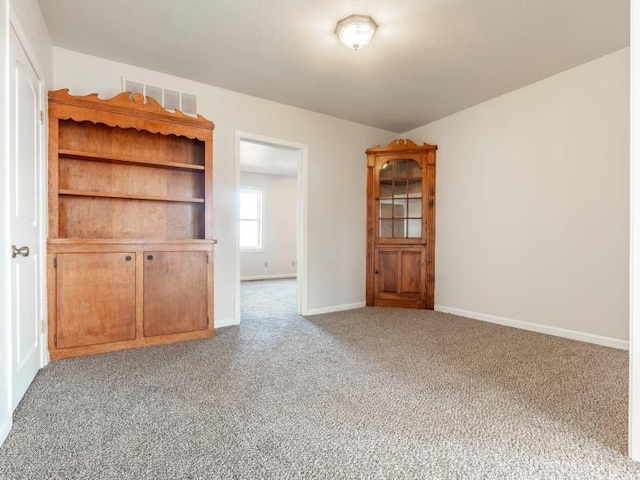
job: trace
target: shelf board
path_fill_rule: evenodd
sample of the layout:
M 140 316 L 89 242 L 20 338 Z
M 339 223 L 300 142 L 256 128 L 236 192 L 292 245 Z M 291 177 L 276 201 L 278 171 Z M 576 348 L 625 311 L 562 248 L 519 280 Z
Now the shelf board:
M 217 240 L 211 239 L 166 239 L 150 238 L 142 239 L 120 238 L 48 238 L 47 243 L 51 245 L 95 245 L 108 244 L 149 245 L 154 244 L 177 245 L 213 245 L 217 243 Z
M 157 161 L 125 156 L 98 154 L 91 152 L 64 149 L 60 149 L 58 153 L 59 157 L 65 158 L 86 160 L 99 162 L 129 164 L 156 167 L 196 171 L 204 171 L 205 167 L 201 165 L 188 164 L 176 162 Z
M 75 190 L 61 189 L 59 191 L 59 195 L 70 196 L 96 197 L 105 198 L 123 199 L 142 200 L 152 201 L 171 202 L 198 203 L 204 203 L 204 198 L 188 198 L 182 197 L 160 196 L 129 194 L 110 193 Z

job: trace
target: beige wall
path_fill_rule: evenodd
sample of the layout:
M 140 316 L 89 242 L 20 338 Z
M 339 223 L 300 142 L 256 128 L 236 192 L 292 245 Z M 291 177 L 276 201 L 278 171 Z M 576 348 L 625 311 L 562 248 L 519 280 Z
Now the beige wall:
M 286 276 L 295 276 L 296 272 L 296 221 L 297 179 L 290 177 L 241 172 L 241 186 L 262 190 L 263 224 L 263 250 L 254 252 L 248 251 L 241 252 L 241 278 L 248 278 Z
M 436 304 L 441 308 L 495 321 L 511 320 L 625 340 L 628 336 L 629 89 L 629 49 L 624 49 L 591 62 L 406 133 L 406 137 L 416 140 L 438 144 L 436 247 Z
M 214 235 L 218 240 L 215 256 L 215 321 L 230 321 L 238 318 L 239 313 L 234 311 L 235 261 L 235 135 L 237 131 L 308 145 L 308 309 L 330 308 L 364 302 L 365 278 L 366 165 L 364 151 L 371 146 L 388 142 L 397 135 L 386 131 L 354 123 L 164 74 L 54 47 L 54 88 L 68 88 L 76 95 L 98 92 L 105 98 L 120 92 L 121 76 L 198 95 L 198 111 L 216 124 L 214 136 Z

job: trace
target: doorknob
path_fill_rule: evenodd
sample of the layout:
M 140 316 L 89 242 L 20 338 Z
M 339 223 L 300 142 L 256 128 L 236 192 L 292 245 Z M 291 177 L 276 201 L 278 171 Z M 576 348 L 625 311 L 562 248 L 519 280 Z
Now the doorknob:
M 27 246 L 23 246 L 19 248 L 18 248 L 14 245 L 12 245 L 12 258 L 14 258 L 19 255 L 25 257 L 29 256 L 29 247 Z

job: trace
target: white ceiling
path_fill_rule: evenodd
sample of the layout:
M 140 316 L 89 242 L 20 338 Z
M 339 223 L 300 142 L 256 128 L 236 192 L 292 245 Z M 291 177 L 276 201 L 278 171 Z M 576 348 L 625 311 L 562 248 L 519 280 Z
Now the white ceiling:
M 629 45 L 629 0 L 192 0 L 38 0 L 56 46 L 143 67 L 401 133 Z M 344 48 L 333 33 L 336 21 L 352 13 L 372 15 L 380 26 L 370 46 L 356 52 Z
M 298 159 L 298 150 L 279 146 L 244 140 L 240 141 L 240 149 L 239 153 L 240 157 L 241 171 L 246 172 L 280 176 L 297 177 Z

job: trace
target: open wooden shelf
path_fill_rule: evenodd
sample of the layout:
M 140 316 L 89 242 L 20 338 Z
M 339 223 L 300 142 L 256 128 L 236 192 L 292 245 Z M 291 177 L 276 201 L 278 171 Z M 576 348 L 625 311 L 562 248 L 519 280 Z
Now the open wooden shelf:
M 48 239 L 47 243 L 50 245 L 105 245 L 153 245 L 157 244 L 170 245 L 209 245 L 216 244 L 218 241 L 211 239 L 182 239 L 174 240 L 147 238 L 102 238 L 98 239 L 76 238 L 60 238 L 56 239 Z
M 91 197 L 112 198 L 139 200 L 154 201 L 173 202 L 196 203 L 204 203 L 205 199 L 203 198 L 190 198 L 178 197 L 156 196 L 129 194 L 112 193 L 88 191 L 72 190 L 60 189 L 58 195 Z
M 166 168 L 187 170 L 204 171 L 205 169 L 204 165 L 184 164 L 186 163 L 153 160 L 149 160 L 133 157 L 117 155 L 108 155 L 76 150 L 60 149 L 58 155 L 60 157 L 93 161 L 111 163 L 119 163 Z

